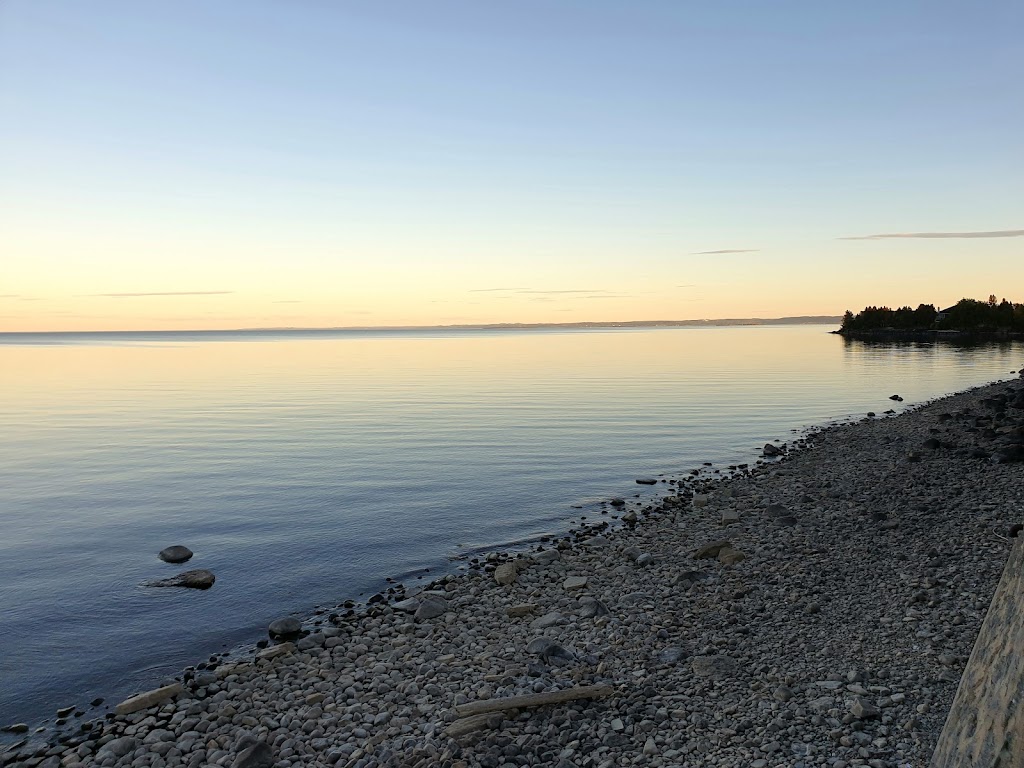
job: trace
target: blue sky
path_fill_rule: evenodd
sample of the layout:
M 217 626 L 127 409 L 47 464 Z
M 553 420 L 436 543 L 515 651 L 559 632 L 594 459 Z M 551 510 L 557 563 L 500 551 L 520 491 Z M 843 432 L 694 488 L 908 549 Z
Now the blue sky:
M 1015 236 L 842 240 L 871 234 L 1009 232 L 1024 230 L 1024 105 L 1019 86 L 1024 70 L 1024 3 L 613 2 L 158 2 L 8 0 L 0 5 L 0 231 L 6 244 L 0 280 L 0 327 L 234 327 L 240 325 L 343 325 L 837 314 L 866 304 L 953 300 L 1024 287 L 1023 238 Z

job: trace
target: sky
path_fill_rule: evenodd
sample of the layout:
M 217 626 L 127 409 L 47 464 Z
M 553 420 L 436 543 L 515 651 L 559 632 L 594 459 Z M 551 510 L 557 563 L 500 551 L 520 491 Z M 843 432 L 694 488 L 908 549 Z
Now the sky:
M 835 315 L 870 304 L 951 304 L 962 297 L 1024 299 L 1024 45 L 1024 3 L 873 0 L 867 2 L 522 0 L 512 3 L 463 1 L 210 0 L 0 0 L 0 331 L 312 327 L 559 322 Z

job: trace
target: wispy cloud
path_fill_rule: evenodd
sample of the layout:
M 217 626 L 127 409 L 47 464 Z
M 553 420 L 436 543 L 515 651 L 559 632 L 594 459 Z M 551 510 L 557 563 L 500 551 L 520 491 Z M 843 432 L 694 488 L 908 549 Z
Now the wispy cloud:
M 580 294 L 605 294 L 610 292 L 602 289 L 563 289 L 547 290 L 528 288 L 484 288 L 480 289 L 471 289 L 469 292 L 477 293 L 482 292 L 495 292 L 513 294 L 545 296 L 565 295 Z
M 674 287 L 679 288 L 693 288 L 697 287 L 697 284 L 681 284 Z
M 20 298 L 20 294 L 0 294 L 0 299 L 11 298 Z
M 175 292 L 137 292 L 111 293 L 89 294 L 94 297 L 117 298 L 156 297 L 183 296 L 196 296 L 225 295 L 234 293 L 234 291 L 179 291 Z
M 967 232 L 925 232 L 903 233 L 888 233 L 859 236 L 852 236 L 837 238 L 843 240 L 868 240 L 891 239 L 960 239 L 991 238 L 1024 237 L 1024 229 L 1016 230 L 979 231 Z
M 712 250 L 699 252 L 695 252 L 691 255 L 708 255 L 731 254 L 738 254 L 759 252 L 759 249 L 721 249 L 717 250 Z
M 523 294 L 540 295 L 557 295 L 584 294 L 609 293 L 600 289 L 576 289 L 554 290 L 521 289 L 515 292 Z

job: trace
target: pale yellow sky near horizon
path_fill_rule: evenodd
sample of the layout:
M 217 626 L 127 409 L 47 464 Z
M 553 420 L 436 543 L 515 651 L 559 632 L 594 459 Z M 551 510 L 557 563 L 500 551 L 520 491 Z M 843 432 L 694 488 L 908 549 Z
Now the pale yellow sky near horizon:
M 324 327 L 653 320 L 834 315 L 871 304 L 953 303 L 961 297 L 986 298 L 991 292 L 1020 302 L 1024 276 L 1016 238 L 853 241 L 834 240 L 745 253 L 697 255 L 680 246 L 677 256 L 662 244 L 642 243 L 628 255 L 620 243 L 594 243 L 517 258 L 513 243 L 482 260 L 473 258 L 471 251 L 487 252 L 486 244 L 425 247 L 382 235 L 380 248 L 366 243 L 358 253 L 300 242 L 293 247 L 214 240 L 208 243 L 172 239 L 155 232 L 137 239 L 35 230 L 7 239 L 19 257 L 0 272 L 0 331 L 171 330 L 264 327 Z M 756 246 L 748 237 L 736 245 Z

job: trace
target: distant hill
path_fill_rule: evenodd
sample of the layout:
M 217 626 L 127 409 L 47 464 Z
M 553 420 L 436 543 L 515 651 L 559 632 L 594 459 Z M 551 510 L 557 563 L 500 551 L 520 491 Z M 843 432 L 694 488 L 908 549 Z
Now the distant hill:
M 592 321 L 557 323 L 522 323 L 466 324 L 422 326 L 353 326 L 322 328 L 281 327 L 269 328 L 249 328 L 240 330 L 281 331 L 288 330 L 301 331 L 404 330 L 499 330 L 503 329 L 590 328 L 703 327 L 753 326 L 772 325 L 823 325 L 840 324 L 842 316 L 796 316 L 777 318 L 740 318 L 632 321 Z

